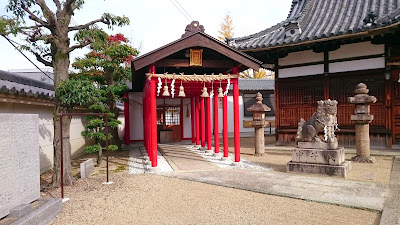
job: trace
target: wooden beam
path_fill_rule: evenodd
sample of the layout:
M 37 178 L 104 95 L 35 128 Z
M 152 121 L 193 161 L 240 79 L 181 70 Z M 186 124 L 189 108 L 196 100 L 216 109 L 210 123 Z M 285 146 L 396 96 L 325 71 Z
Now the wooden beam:
M 163 59 L 157 62 L 156 63 L 156 67 L 196 67 L 194 66 L 189 66 L 189 59 Z M 201 67 L 208 68 L 225 68 L 229 69 L 235 66 L 235 62 L 231 60 L 203 60 L 203 66 Z

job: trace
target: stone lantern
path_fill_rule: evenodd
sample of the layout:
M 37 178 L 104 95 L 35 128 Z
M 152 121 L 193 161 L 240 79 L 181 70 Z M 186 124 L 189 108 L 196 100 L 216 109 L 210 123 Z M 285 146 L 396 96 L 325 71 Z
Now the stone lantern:
M 264 131 L 264 127 L 268 125 L 268 123 L 265 119 L 265 112 L 272 110 L 268 106 L 262 103 L 263 97 L 262 99 L 262 95 L 259 91 L 256 95 L 256 98 L 257 102 L 248 108 L 247 107 L 247 111 L 253 112 L 253 121 L 250 121 L 250 126 L 254 127 L 255 129 L 255 155 L 261 155 L 265 152 Z
M 353 161 L 370 163 L 374 163 L 376 162 L 375 158 L 370 156 L 370 148 L 369 127 L 369 123 L 371 123 L 373 119 L 373 115 L 370 114 L 370 104 L 375 103 L 377 99 L 373 96 L 368 95 L 369 90 L 364 83 L 359 83 L 354 91 L 355 95 L 354 97 L 349 97 L 348 102 L 355 104 L 354 115 L 351 115 L 351 120 L 355 121 L 356 135 L 356 156 L 352 158 Z

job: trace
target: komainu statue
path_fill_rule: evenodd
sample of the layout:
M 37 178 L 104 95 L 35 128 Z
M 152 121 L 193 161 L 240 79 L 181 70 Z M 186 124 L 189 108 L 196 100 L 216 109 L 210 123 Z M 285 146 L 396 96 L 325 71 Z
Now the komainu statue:
M 306 122 L 302 117 L 298 124 L 298 128 L 297 135 L 296 139 L 300 142 L 317 142 L 321 143 L 323 142 L 327 143 L 328 149 L 332 149 L 337 148 L 337 140 L 334 133 L 335 130 L 338 129 L 337 118 L 337 106 L 338 102 L 336 100 L 332 100 L 323 100 L 316 102 L 318 103 L 317 110 L 310 119 Z M 318 133 L 324 131 L 324 139 L 321 139 L 318 135 Z

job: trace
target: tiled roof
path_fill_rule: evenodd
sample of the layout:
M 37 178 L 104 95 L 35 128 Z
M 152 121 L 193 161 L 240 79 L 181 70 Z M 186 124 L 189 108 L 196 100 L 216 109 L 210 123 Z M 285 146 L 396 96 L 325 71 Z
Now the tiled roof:
M 266 90 L 274 90 L 274 85 L 275 83 L 273 79 L 239 79 L 239 90 L 253 90 L 251 91 L 257 90 L 261 90 L 259 91 Z M 232 89 L 232 86 L 230 86 L 230 89 Z
M 52 100 L 54 97 L 54 86 L 49 84 L 17 75 L 16 74 L 0 70 L 0 93 L 12 94 L 14 95 L 32 97 L 40 98 L 44 98 Z
M 274 26 L 252 35 L 229 40 L 230 45 L 234 46 L 240 50 L 276 47 L 277 46 L 295 44 L 307 41 L 317 40 L 331 37 L 362 32 L 391 25 L 400 21 L 400 1 L 396 0 L 293 0 L 289 14 L 286 20 Z M 301 33 L 293 37 L 286 37 L 284 25 L 293 22 L 298 23 Z M 369 26 L 364 20 L 372 16 L 374 23 Z

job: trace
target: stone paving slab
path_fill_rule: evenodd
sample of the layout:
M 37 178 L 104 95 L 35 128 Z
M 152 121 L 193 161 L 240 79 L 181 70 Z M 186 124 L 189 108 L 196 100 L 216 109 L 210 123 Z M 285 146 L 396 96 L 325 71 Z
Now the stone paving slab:
M 262 193 L 326 203 L 334 204 L 363 209 L 382 211 L 384 204 L 386 195 L 388 191 L 388 185 L 382 184 L 336 179 L 325 177 L 319 177 L 296 175 L 270 171 L 240 170 L 220 170 L 216 171 L 183 172 L 166 174 L 168 176 L 188 180 L 229 187 Z
M 176 170 L 204 170 L 217 169 L 218 167 L 208 162 L 201 156 L 193 152 L 188 150 L 184 145 L 179 144 L 173 145 L 175 144 L 158 144 L 158 148 L 170 165 Z

